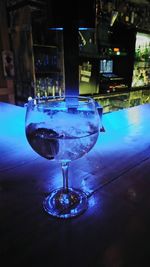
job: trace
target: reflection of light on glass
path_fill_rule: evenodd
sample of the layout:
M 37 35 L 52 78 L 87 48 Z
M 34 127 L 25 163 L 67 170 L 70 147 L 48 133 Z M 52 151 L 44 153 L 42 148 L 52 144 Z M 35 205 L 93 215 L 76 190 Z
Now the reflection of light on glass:
M 112 11 L 111 19 L 110 26 L 113 26 L 114 23 L 117 18 L 118 14 L 118 11 Z
M 139 124 L 140 122 L 140 111 L 137 109 L 136 109 L 133 111 L 132 109 L 128 109 L 127 112 L 128 119 L 129 123 L 134 124 Z

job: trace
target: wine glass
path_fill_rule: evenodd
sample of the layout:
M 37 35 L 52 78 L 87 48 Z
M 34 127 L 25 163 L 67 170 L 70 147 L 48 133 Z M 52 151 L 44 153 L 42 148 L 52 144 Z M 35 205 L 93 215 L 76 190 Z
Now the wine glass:
M 46 212 L 53 216 L 60 218 L 69 218 L 77 216 L 86 210 L 88 206 L 88 201 L 86 193 L 79 189 L 70 188 L 68 184 L 68 168 L 70 162 L 79 158 L 90 151 L 97 141 L 99 133 L 99 125 L 100 119 L 96 105 L 96 103 L 91 97 L 71 96 L 62 96 L 60 97 L 47 97 L 31 99 L 28 101 L 27 106 L 25 122 L 26 137 L 33 150 L 43 157 L 49 160 L 54 160 L 60 163 L 62 168 L 63 186 L 52 191 L 44 200 L 43 205 Z

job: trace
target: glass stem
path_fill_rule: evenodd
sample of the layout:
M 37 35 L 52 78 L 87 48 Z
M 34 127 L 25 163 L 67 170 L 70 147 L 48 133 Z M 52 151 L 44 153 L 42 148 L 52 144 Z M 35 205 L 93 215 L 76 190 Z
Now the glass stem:
M 66 193 L 68 190 L 68 171 L 69 163 L 68 162 L 64 162 L 62 163 L 61 164 L 62 168 L 63 180 L 63 188 Z

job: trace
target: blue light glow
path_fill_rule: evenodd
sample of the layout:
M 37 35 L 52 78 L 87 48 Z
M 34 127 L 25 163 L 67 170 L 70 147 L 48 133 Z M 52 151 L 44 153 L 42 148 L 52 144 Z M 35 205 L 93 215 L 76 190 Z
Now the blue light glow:
M 106 130 L 104 133 L 100 133 L 97 142 L 90 152 L 77 161 L 72 162 L 69 171 L 69 184 L 77 186 L 77 188 L 82 188 L 88 196 L 93 192 L 95 184 L 94 181 L 95 177 L 100 177 L 97 181 L 97 187 L 103 183 L 108 181 L 110 177 L 104 177 L 105 169 L 108 168 L 111 177 L 112 178 L 119 174 L 120 168 L 119 162 L 120 158 L 124 163 L 125 168 L 129 168 L 134 162 L 127 160 L 137 151 L 137 157 L 140 157 L 140 151 L 148 150 L 149 134 L 149 125 L 147 122 L 147 117 L 145 116 L 145 112 L 149 112 L 149 109 L 140 110 L 138 107 L 135 107 L 122 110 L 103 115 L 103 124 Z M 0 103 L 0 152 L 4 158 L 0 165 L 0 172 L 7 170 L 26 163 L 30 164 L 30 160 L 37 159 L 38 164 L 34 164 L 40 166 L 41 175 L 39 175 L 44 181 L 44 191 L 50 192 L 52 188 L 56 188 L 62 185 L 62 176 L 60 164 L 49 161 L 37 155 L 32 149 L 26 140 L 25 131 L 25 116 L 26 108 L 4 103 Z M 97 199 L 89 197 L 89 207 L 92 207 L 89 212 L 94 212 L 93 208 L 96 204 Z M 116 160 L 115 165 L 118 171 L 117 175 L 112 164 L 114 154 Z M 49 169 L 52 165 L 51 175 L 49 178 Z M 41 190 L 41 183 L 37 183 L 37 187 L 39 184 L 39 190 Z M 70 115 L 65 123 L 68 124 Z M 9 156 L 7 159 L 8 152 L 9 150 Z M 77 125 L 81 125 L 79 121 Z
M 48 28 L 48 30 L 53 30 L 62 31 L 64 29 L 61 27 L 55 27 L 53 28 Z
M 10 169 L 14 166 L 18 166 L 23 165 L 28 162 L 30 162 L 31 158 L 34 159 L 39 158 L 39 157 L 32 149 L 28 143 L 25 134 L 25 114 L 26 108 L 21 107 L 5 103 L 0 103 L 0 153 L 3 153 L 3 158 L 4 156 L 5 160 L 1 161 L 0 167 L 0 171 L 2 171 Z M 6 155 L 8 154 L 8 150 L 9 152 L 9 157 L 5 156 Z
M 63 29 L 63 27 L 51 27 L 53 28 L 49 27 L 48 30 L 55 30 L 62 31 Z M 79 28 L 80 31 L 85 30 L 92 30 L 92 28 L 80 27 Z
M 91 28 L 79 27 L 79 29 L 80 31 L 85 30 L 91 30 Z
M 133 113 L 132 109 L 128 109 L 127 111 L 127 115 L 129 123 L 132 124 L 136 124 L 136 125 L 140 124 L 141 120 L 141 116 L 140 118 L 141 115 L 139 109 L 135 109 L 134 112 L 135 113 Z

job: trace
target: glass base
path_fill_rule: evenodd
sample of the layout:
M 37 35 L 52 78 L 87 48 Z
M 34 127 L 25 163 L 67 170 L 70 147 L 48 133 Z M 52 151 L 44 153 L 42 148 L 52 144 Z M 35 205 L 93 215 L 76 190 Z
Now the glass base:
M 53 216 L 60 218 L 71 218 L 79 215 L 85 211 L 87 209 L 88 205 L 88 201 L 87 196 L 84 192 L 77 189 L 69 188 L 66 191 L 64 188 L 60 188 L 52 191 L 46 198 L 43 203 L 44 208 L 47 213 Z

